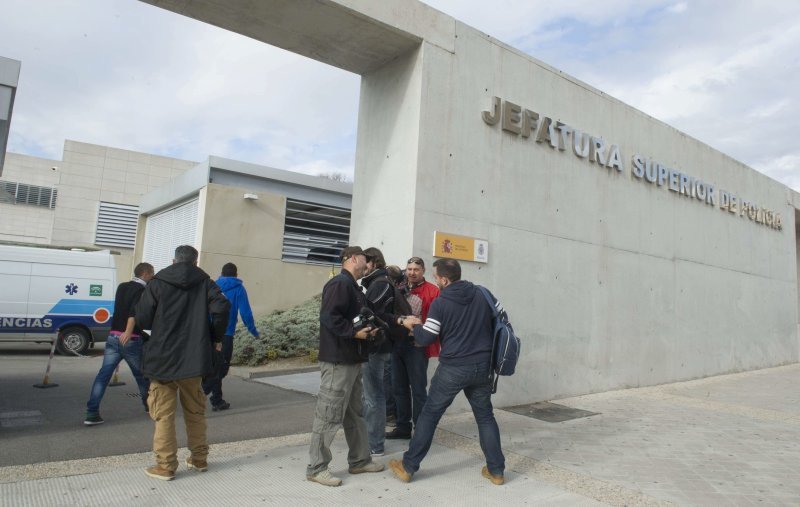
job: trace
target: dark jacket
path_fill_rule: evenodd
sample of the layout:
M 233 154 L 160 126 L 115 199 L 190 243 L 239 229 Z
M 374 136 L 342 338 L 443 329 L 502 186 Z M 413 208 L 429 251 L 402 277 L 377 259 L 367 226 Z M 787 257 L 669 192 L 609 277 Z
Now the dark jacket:
M 448 285 L 432 303 L 429 310 L 424 324 L 415 326 L 414 331 L 415 341 L 423 346 L 433 343 L 438 335 L 441 342 L 440 362 L 444 364 L 467 364 L 490 361 L 493 339 L 493 313 L 489 304 L 473 283 L 462 280 Z M 492 296 L 496 306 L 502 310 L 498 301 Z
M 141 329 L 151 329 L 150 337 L 144 343 L 142 357 L 142 371 L 144 376 L 161 381 L 169 381 L 208 375 L 212 370 L 212 342 L 220 342 L 227 326 L 230 304 L 214 281 L 201 269 L 191 263 L 175 263 L 157 273 L 147 286 L 135 310 L 136 323 Z
M 361 308 L 366 306 L 366 299 L 353 276 L 347 270 L 343 269 L 340 273 L 327 282 L 322 291 L 322 299 L 320 313 L 320 343 L 318 359 L 325 362 L 354 364 L 367 361 L 368 356 L 368 345 L 366 340 L 359 340 L 354 338 L 353 320 L 359 313 Z
M 403 337 L 405 329 L 396 324 L 397 315 L 394 314 L 394 307 L 395 293 L 394 286 L 388 278 L 386 269 L 379 268 L 363 278 L 360 283 L 366 290 L 366 297 L 369 308 L 381 319 L 388 324 L 391 330 L 384 333 L 386 335 L 384 339 L 370 342 L 369 347 L 369 353 L 388 353 L 392 351 L 392 343 L 389 334 L 395 331 L 399 339 Z
M 127 322 L 130 317 L 134 315 L 135 307 L 145 289 L 145 285 L 133 280 L 119 284 L 115 296 L 114 312 L 111 326 L 111 330 L 123 333 L 127 327 Z M 141 336 L 143 332 L 139 326 L 135 326 L 133 334 Z
M 239 313 L 244 324 L 253 336 L 260 337 L 255 324 L 247 293 L 243 285 L 242 280 L 236 277 L 232 277 L 220 276 L 216 282 L 219 287 L 229 301 L 231 305 L 228 323 L 225 333 L 228 337 L 234 335 Z

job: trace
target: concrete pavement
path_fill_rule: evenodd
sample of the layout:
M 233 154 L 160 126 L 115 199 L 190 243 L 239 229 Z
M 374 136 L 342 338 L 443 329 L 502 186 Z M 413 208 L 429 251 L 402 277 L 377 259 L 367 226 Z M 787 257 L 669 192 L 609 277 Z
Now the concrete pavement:
M 345 480 L 340 488 L 327 488 L 304 480 L 309 434 L 212 445 L 209 473 L 201 474 L 180 468 L 175 481 L 163 482 L 146 477 L 142 469 L 151 463 L 150 453 L 0 468 L 0 505 L 156 505 L 171 504 L 226 505 L 284 504 L 305 505 L 446 504 L 479 505 L 800 505 L 800 483 L 797 470 L 800 458 L 800 365 L 795 365 L 659 386 L 595 394 L 554 401 L 559 407 L 585 410 L 596 414 L 553 424 L 504 409 L 496 410 L 507 460 L 507 485 L 496 487 L 480 476 L 482 462 L 476 427 L 469 413 L 448 414 L 442 421 L 432 451 L 410 484 L 400 482 L 389 472 L 348 476 L 346 469 L 346 449 L 343 436 L 336 437 L 331 471 Z M 388 441 L 385 462 L 402 455 L 406 441 Z M 525 413 L 530 407 L 513 409 Z

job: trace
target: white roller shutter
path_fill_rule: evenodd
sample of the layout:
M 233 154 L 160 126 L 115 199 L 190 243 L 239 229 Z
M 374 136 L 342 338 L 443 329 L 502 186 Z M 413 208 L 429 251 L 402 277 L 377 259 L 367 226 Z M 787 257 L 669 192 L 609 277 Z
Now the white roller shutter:
M 172 208 L 147 217 L 144 245 L 143 261 L 152 264 L 157 272 L 172 263 L 175 248 L 181 245 L 190 245 L 196 247 L 198 212 L 198 199 L 196 198 Z

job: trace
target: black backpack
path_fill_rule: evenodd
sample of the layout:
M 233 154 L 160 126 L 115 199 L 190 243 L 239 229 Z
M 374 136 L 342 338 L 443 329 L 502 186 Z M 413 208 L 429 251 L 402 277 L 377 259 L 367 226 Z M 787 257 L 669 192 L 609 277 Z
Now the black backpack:
M 508 376 L 514 374 L 516 365 L 519 358 L 521 346 L 521 341 L 515 334 L 513 328 L 509 322 L 507 312 L 499 310 L 488 290 L 478 285 L 477 287 L 486 299 L 491 308 L 493 319 L 493 340 L 492 361 L 493 385 L 492 392 L 496 394 L 497 388 L 498 376 Z

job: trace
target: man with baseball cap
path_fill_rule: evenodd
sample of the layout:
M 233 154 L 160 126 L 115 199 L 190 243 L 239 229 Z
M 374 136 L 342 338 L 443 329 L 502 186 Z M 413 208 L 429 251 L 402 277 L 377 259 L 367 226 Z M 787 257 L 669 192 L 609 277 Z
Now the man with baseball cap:
M 375 335 L 378 330 L 368 326 L 355 330 L 353 320 L 367 304 L 357 280 L 364 276 L 367 268 L 367 257 L 359 246 L 349 246 L 342 251 L 342 271 L 326 283 L 323 289 L 320 313 L 320 344 L 318 357 L 320 366 L 321 382 L 315 412 L 310 449 L 310 460 L 305 474 L 308 480 L 327 486 L 339 486 L 342 481 L 330 473 L 328 466 L 332 458 L 330 446 L 338 429 L 343 426 L 349 448 L 348 459 L 349 473 L 354 474 L 383 471 L 384 465 L 372 462 L 363 412 L 362 364 L 368 360 L 368 338 Z

